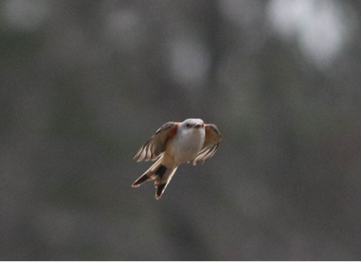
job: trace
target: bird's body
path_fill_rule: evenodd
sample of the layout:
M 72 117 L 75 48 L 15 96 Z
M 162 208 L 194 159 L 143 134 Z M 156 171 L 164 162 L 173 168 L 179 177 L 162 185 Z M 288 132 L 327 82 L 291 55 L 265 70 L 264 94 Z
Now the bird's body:
M 146 172 L 133 183 L 132 187 L 137 187 L 149 180 L 155 180 L 156 193 L 155 198 L 159 199 L 173 176 L 179 165 L 193 161 L 194 165 L 200 161 L 204 161 L 213 156 L 218 147 L 220 140 L 220 134 L 216 126 L 211 124 L 204 124 L 202 119 L 187 119 L 181 123 L 175 122 L 169 122 L 160 127 L 156 132 L 141 148 L 134 157 L 138 161 L 142 161 L 157 160 Z
M 205 137 L 205 130 L 203 120 L 199 128 L 177 128 L 177 134 L 173 140 L 168 146 L 170 149 L 168 153 L 174 157 L 174 161 L 180 164 L 188 162 L 195 158 L 201 149 L 204 143 Z

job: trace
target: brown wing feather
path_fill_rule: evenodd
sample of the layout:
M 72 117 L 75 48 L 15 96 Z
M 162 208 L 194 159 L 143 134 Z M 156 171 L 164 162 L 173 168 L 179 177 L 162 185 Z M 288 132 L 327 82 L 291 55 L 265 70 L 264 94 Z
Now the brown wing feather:
M 201 150 L 198 154 L 194 159 L 193 161 L 193 165 L 196 165 L 197 163 L 202 161 L 203 163 L 214 155 L 218 148 L 221 141 L 221 137 L 220 133 L 218 129 L 215 125 L 211 124 L 206 124 L 205 127 L 206 135 L 204 144 Z
M 168 139 L 175 135 L 176 133 L 178 123 L 174 122 L 168 122 L 159 128 L 153 136 L 146 142 L 145 142 L 136 154 L 133 159 L 137 159 L 138 162 L 145 160 L 146 161 L 152 160 L 152 161 L 157 159 L 165 150 Z

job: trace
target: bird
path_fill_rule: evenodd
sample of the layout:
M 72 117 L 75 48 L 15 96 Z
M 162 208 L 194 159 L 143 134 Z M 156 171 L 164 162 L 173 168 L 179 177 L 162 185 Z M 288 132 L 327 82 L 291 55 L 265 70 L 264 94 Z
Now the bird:
M 161 126 L 149 140 L 143 144 L 134 157 L 138 162 L 143 161 L 155 161 L 155 163 L 136 180 L 131 187 L 138 187 L 145 182 L 155 180 L 154 184 L 155 188 L 155 198 L 159 201 L 165 190 L 175 173 L 178 167 L 182 164 L 191 162 L 195 165 L 200 162 L 203 163 L 214 155 L 218 148 L 221 141 L 221 135 L 216 125 L 212 124 L 205 124 L 202 119 L 196 118 L 190 118 L 180 122 L 168 122 Z

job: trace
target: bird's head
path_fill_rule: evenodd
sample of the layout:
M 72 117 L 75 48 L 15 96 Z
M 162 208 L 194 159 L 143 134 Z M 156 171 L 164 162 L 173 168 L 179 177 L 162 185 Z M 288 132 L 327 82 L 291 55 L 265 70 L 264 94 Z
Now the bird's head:
M 195 129 L 204 128 L 204 123 L 202 119 L 196 118 L 189 118 L 191 119 L 187 119 L 181 123 L 183 128 L 188 129 Z

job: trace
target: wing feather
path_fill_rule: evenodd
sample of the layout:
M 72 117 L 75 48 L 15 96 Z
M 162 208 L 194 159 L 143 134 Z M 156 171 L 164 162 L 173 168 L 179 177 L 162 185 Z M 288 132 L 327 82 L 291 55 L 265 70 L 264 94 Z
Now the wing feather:
M 164 152 L 166 148 L 166 144 L 170 138 L 174 136 L 176 133 L 177 128 L 178 124 L 177 122 L 168 122 L 159 128 L 156 132 L 148 141 L 144 143 L 135 155 L 134 158 L 135 159 L 139 162 L 144 160 L 146 161 L 155 160 Z
M 205 127 L 206 135 L 204 144 L 201 150 L 198 154 L 193 160 L 193 165 L 195 165 L 199 162 L 203 162 L 203 163 L 214 155 L 218 148 L 221 141 L 221 137 L 220 133 L 218 129 L 215 125 L 211 124 L 206 124 Z

